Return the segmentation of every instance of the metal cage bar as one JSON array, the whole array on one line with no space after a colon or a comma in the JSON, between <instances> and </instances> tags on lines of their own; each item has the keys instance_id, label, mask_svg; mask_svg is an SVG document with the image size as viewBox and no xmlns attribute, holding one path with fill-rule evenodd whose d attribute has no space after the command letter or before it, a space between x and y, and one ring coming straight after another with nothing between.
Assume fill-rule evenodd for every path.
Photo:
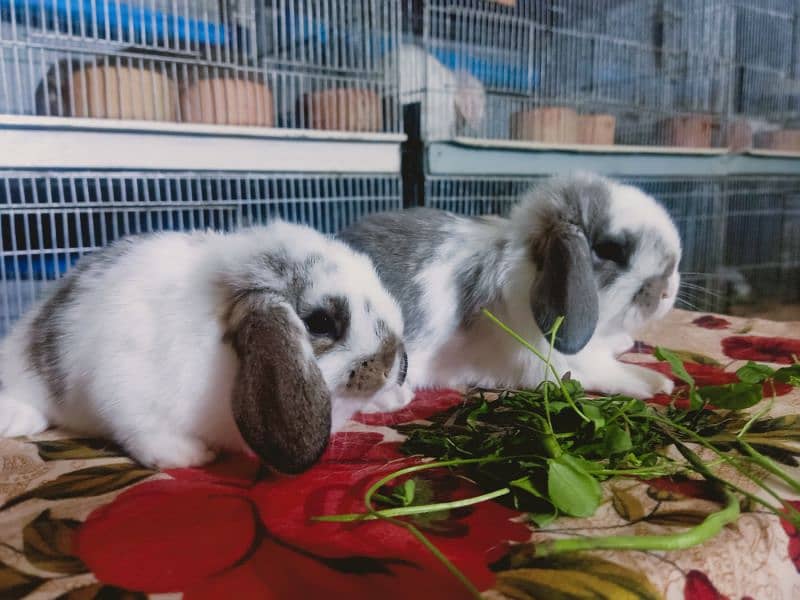
<instances>
[{"instance_id":1,"label":"metal cage bar","mask_svg":"<svg viewBox=\"0 0 800 600\"><path fill-rule=\"evenodd\" d=\"M493 139L524 139L554 143L570 143L696 146L708 139L707 145L719 145L730 102L733 45L732 30L734 11L728 0L566 0L519 2L510 7L484 0L426 0L422 2L423 28L414 41L426 50L424 128L427 139L446 139L461 135ZM484 114L476 117L470 103L485 103ZM420 11L419 3L407 3L406 12ZM401 93L405 85L401 69Z\"/></svg>"},{"instance_id":2,"label":"metal cage bar","mask_svg":"<svg viewBox=\"0 0 800 600\"><path fill-rule=\"evenodd\" d=\"M779 124L790 122L800 117L800 4L795 0L760 0L756 2L734 1L735 8L735 61L737 82L736 111L742 115L766 121L757 124L762 131L771 130L769 122L777 129Z\"/></svg>"},{"instance_id":3,"label":"metal cage bar","mask_svg":"<svg viewBox=\"0 0 800 600\"><path fill-rule=\"evenodd\" d=\"M401 103L422 103L423 138L436 142L462 136L496 140L526 140L553 144L650 145L685 147L729 147L737 150L751 146L800 152L800 134L764 135L771 131L796 127L800 111L800 3L796 0L534 0L506 4L483 0L407 0L404 5L404 43L409 67L399 69Z\"/></svg>"},{"instance_id":4,"label":"metal cage bar","mask_svg":"<svg viewBox=\"0 0 800 600\"><path fill-rule=\"evenodd\" d=\"M0 171L0 336L20 316L51 282L64 274L83 255L125 236L166 230L179 231L198 229L228 230L249 225L262 224L277 218L308 224L326 233L334 233L370 212L399 209L402 205L399 175L354 176L208 172L84 171L15 171Z\"/></svg>"},{"instance_id":5,"label":"metal cage bar","mask_svg":"<svg viewBox=\"0 0 800 600\"><path fill-rule=\"evenodd\" d=\"M0 0L0 113L69 117L104 118L375 132L399 132L401 117L396 98L396 73L386 71L382 58L396 43L399 32L399 0L361 0L345 3L321 0Z\"/></svg>"}]
</instances>

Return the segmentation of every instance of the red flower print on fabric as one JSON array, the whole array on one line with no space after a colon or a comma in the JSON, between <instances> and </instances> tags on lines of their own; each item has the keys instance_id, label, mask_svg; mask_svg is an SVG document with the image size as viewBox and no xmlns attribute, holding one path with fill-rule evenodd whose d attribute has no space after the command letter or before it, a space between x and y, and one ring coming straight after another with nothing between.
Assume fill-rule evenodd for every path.
<instances>
[{"instance_id":1,"label":"red flower print on fabric","mask_svg":"<svg viewBox=\"0 0 800 600\"><path fill-rule=\"evenodd\" d=\"M790 338L778 337L750 336L731 336L723 339L721 343L723 351L729 358L784 364L792 364L800 355L800 340Z\"/></svg>"},{"instance_id":2,"label":"red flower print on fabric","mask_svg":"<svg viewBox=\"0 0 800 600\"><path fill-rule=\"evenodd\" d=\"M724 329L728 328L732 325L728 320L712 315L704 315L693 320L691 323L697 326L708 329Z\"/></svg>"},{"instance_id":3,"label":"red flower print on fabric","mask_svg":"<svg viewBox=\"0 0 800 600\"><path fill-rule=\"evenodd\" d=\"M379 433L346 432L335 435L321 462L305 473L293 477L268 474L254 461L239 456L205 469L183 469L170 472L174 479L144 482L119 495L113 502L94 511L76 533L77 554L102 582L128 589L152 593L182 592L187 600L222 597L279 599L321 597L360 599L405 600L412 589L415 598L468 598L467 591L408 531L383 520L337 523L312 521L313 516L364 512L363 493L379 478L415 461L398 455L396 444L383 443ZM420 525L432 540L481 590L490 587L495 579L487 566L507 550L507 541L527 541L531 532L525 525L511 520L519 514L492 501L439 516L439 522ZM439 502L479 494L477 487L446 472L432 479Z\"/></svg>"}]
</instances>

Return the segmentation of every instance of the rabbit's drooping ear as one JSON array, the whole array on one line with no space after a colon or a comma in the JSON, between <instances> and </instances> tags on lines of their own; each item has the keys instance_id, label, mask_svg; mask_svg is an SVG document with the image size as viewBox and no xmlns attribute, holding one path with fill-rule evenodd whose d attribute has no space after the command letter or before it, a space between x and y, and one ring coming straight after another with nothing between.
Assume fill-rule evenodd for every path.
<instances>
[{"instance_id":1,"label":"rabbit's drooping ear","mask_svg":"<svg viewBox=\"0 0 800 600\"><path fill-rule=\"evenodd\" d=\"M599 309L598 293L593 273L590 249L583 232L576 225L562 221L553 226L535 252L540 273L530 288L530 304L535 319L543 334L548 334L559 315L565 318L559 329L554 344L556 350L565 354L575 354L584 347L592 336L597 325Z\"/></svg>"},{"instance_id":2,"label":"rabbit's drooping ear","mask_svg":"<svg viewBox=\"0 0 800 600\"><path fill-rule=\"evenodd\" d=\"M315 360L310 346L305 340L305 329L291 307L285 303L265 304L261 306L251 307L238 318L230 334L233 346L239 360L239 369L232 396L232 408L235 421L243 437L251 449L270 465L285 473L301 472L314 464L326 448L331 432L331 395Z\"/></svg>"}]
</instances>

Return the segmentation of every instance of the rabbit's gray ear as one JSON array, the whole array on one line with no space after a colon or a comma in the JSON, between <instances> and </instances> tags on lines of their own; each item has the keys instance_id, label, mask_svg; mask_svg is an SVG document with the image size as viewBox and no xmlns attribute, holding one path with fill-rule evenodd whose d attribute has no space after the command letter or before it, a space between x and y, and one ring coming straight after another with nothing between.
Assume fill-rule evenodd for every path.
<instances>
[{"instance_id":1,"label":"rabbit's gray ear","mask_svg":"<svg viewBox=\"0 0 800 600\"><path fill-rule=\"evenodd\" d=\"M576 225L569 223L560 223L552 227L548 235L534 251L534 257L540 270L530 290L530 304L535 320L543 333L548 334L559 315L565 319L558 330L554 346L557 351L566 354L575 354L585 346L592 336L597 325L599 309L598 291L593 274L591 252L584 234Z\"/></svg>"},{"instance_id":2,"label":"rabbit's gray ear","mask_svg":"<svg viewBox=\"0 0 800 600\"><path fill-rule=\"evenodd\" d=\"M239 370L234 386L232 398L233 416L241 434L251 449L267 463L284 473L298 473L312 466L325 450L331 433L331 403L330 394L310 347L304 347L305 329L291 307L283 303L248 308L238 319L229 334L239 361Z\"/></svg>"}]
</instances>

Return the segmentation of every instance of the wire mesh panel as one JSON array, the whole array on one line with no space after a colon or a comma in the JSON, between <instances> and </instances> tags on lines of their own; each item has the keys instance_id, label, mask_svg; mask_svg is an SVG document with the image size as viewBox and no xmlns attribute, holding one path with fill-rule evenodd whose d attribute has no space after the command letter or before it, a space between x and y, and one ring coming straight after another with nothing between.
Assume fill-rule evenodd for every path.
<instances>
[{"instance_id":1,"label":"wire mesh panel","mask_svg":"<svg viewBox=\"0 0 800 600\"><path fill-rule=\"evenodd\" d=\"M308 175L301 176L254 173L219 173L85 172L0 171L0 336L41 293L48 284L62 275L84 254L125 236L156 231L205 229L224 230L266 222L276 218L309 224L327 233L333 233L371 212L396 209L401 206L400 180L397 175L355 176Z\"/></svg>"},{"instance_id":2,"label":"wire mesh panel","mask_svg":"<svg viewBox=\"0 0 800 600\"><path fill-rule=\"evenodd\" d=\"M743 301L750 300L749 296L757 296L787 302L797 302L800 298L800 177L739 177L726 180L724 187L727 211L724 253L724 263L727 268L727 276L741 287Z\"/></svg>"},{"instance_id":3,"label":"wire mesh panel","mask_svg":"<svg viewBox=\"0 0 800 600\"><path fill-rule=\"evenodd\" d=\"M740 115L743 126L749 128L755 136L753 145L770 149L796 151L800 153L800 3L796 0L768 0L748 1L736 0L736 10L735 46L736 74L734 97L734 111Z\"/></svg>"},{"instance_id":4,"label":"wire mesh panel","mask_svg":"<svg viewBox=\"0 0 800 600\"><path fill-rule=\"evenodd\" d=\"M56 116L131 119L375 132L401 130L396 98L396 73L386 71L382 56L397 42L400 0L361 0L343 3L329 0L0 0L0 113Z\"/></svg>"},{"instance_id":5,"label":"wire mesh panel","mask_svg":"<svg viewBox=\"0 0 800 600\"><path fill-rule=\"evenodd\" d=\"M489 214L507 216L512 206L517 202L521 195L535 183L536 178L495 178L485 177L465 178L427 177L425 187L425 198L428 206L461 214L475 216Z\"/></svg>"},{"instance_id":6,"label":"wire mesh panel","mask_svg":"<svg viewBox=\"0 0 800 600\"><path fill-rule=\"evenodd\" d=\"M400 90L404 104L423 100L423 136L433 140L465 135L494 139L513 139L557 143L669 145L699 147L725 144L725 120L729 110L734 46L734 10L730 0L576 0L520 1L507 5L487 0L409 0L406 5L407 34L400 69Z\"/></svg>"}]
</instances>

